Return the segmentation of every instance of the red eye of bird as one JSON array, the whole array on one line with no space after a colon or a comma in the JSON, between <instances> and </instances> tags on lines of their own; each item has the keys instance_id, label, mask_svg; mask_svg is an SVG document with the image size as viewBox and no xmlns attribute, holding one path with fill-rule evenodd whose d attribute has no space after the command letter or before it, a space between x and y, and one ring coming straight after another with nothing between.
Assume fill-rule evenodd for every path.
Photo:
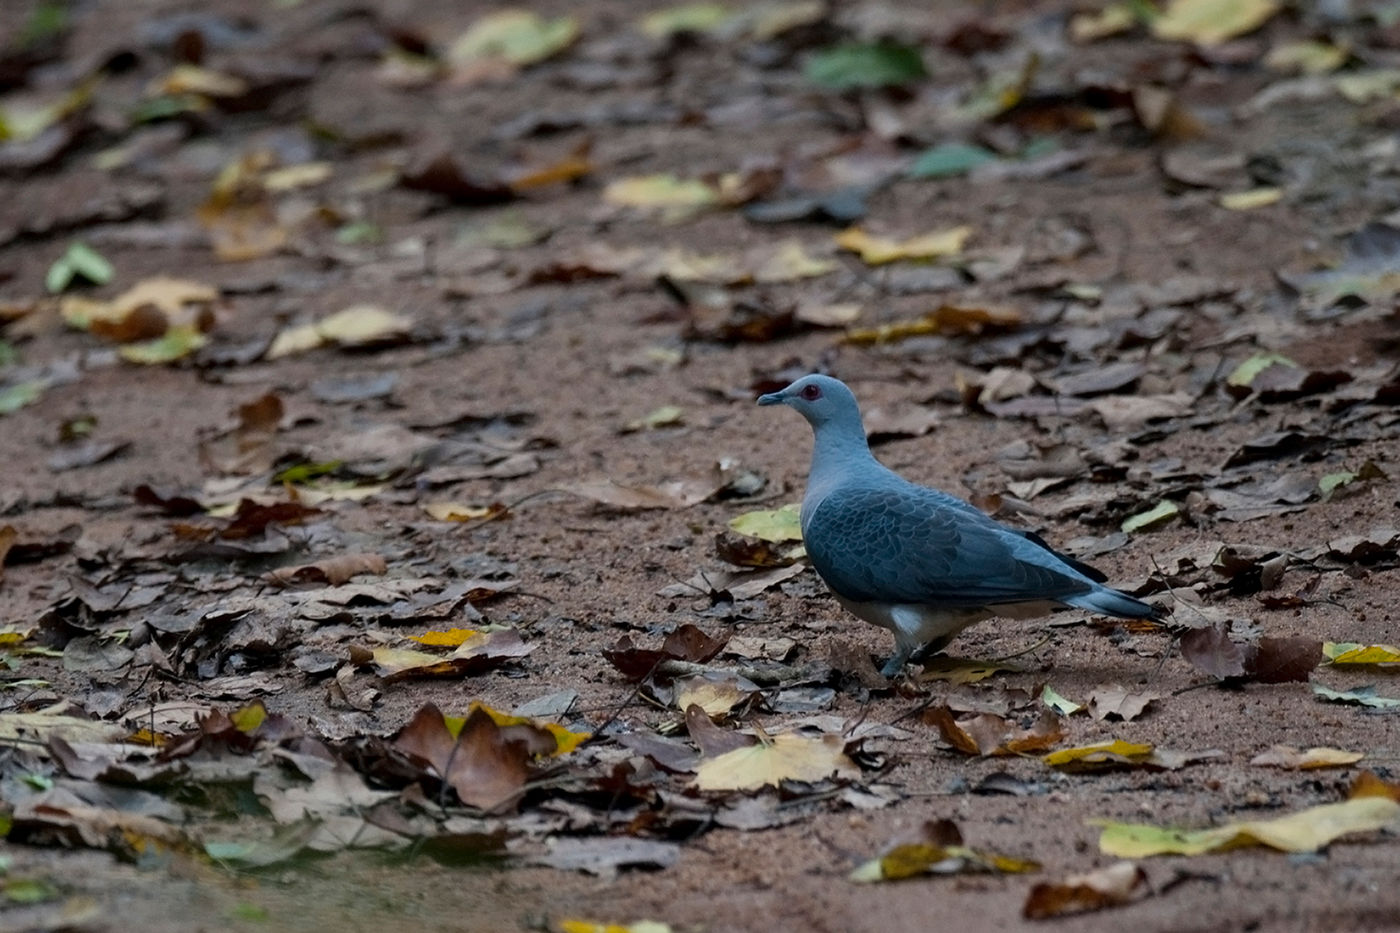
<instances>
[{"instance_id":1,"label":"red eye of bird","mask_svg":"<svg viewBox=\"0 0 1400 933\"><path fill-rule=\"evenodd\" d=\"M808 401L815 401L821 397L821 390L817 385L809 384L802 389L800 393L801 397Z\"/></svg>"}]
</instances>

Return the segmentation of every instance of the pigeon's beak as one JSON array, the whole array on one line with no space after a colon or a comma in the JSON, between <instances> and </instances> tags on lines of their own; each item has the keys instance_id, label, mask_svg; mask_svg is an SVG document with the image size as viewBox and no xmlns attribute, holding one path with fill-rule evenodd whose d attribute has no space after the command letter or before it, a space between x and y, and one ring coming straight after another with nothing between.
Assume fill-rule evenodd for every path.
<instances>
[{"instance_id":1,"label":"pigeon's beak","mask_svg":"<svg viewBox=\"0 0 1400 933\"><path fill-rule=\"evenodd\" d=\"M783 404L786 399L782 392L775 392L759 396L756 403L761 406L767 406Z\"/></svg>"}]
</instances>

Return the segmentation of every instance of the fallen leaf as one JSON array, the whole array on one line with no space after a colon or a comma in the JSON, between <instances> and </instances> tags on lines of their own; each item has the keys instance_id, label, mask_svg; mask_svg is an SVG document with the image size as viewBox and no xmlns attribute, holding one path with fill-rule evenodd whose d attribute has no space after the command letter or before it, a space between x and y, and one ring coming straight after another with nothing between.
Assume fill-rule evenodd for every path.
<instances>
[{"instance_id":1,"label":"fallen leaf","mask_svg":"<svg viewBox=\"0 0 1400 933\"><path fill-rule=\"evenodd\" d=\"M1378 665L1383 667L1400 664L1400 648L1392 645L1366 645L1355 643L1324 642L1321 647L1324 658L1333 665Z\"/></svg>"},{"instance_id":2,"label":"fallen leaf","mask_svg":"<svg viewBox=\"0 0 1400 933\"><path fill-rule=\"evenodd\" d=\"M499 666L502 662L526 656L533 650L533 646L525 643L515 629L505 629L479 633L461 642L452 654L445 656L409 649L377 648L372 651L369 658L374 664L377 672L388 684L407 679L472 676Z\"/></svg>"},{"instance_id":3,"label":"fallen leaf","mask_svg":"<svg viewBox=\"0 0 1400 933\"><path fill-rule=\"evenodd\" d=\"M804 72L809 81L828 89L842 91L860 88L876 88L902 85L923 77L927 74L918 47L883 41L872 43L849 43L822 49L810 55L805 63Z\"/></svg>"},{"instance_id":4,"label":"fallen leaf","mask_svg":"<svg viewBox=\"0 0 1400 933\"><path fill-rule=\"evenodd\" d=\"M453 41L446 52L446 59L456 66L479 66L482 62L503 61L513 66L522 67L543 61L559 53L575 41L579 33L579 21L569 16L547 19L528 9L503 9L481 17L465 32Z\"/></svg>"},{"instance_id":5,"label":"fallen leaf","mask_svg":"<svg viewBox=\"0 0 1400 933\"><path fill-rule=\"evenodd\" d=\"M705 663L716 657L728 639L713 638L694 625L686 623L666 635L660 649L643 649L634 646L629 635L622 635L613 648L603 649L602 654L622 673L632 679L639 680L651 673L659 662L666 660L679 660L694 663Z\"/></svg>"},{"instance_id":6,"label":"fallen leaf","mask_svg":"<svg viewBox=\"0 0 1400 933\"><path fill-rule=\"evenodd\" d=\"M1303 750L1287 745L1274 745L1267 750L1253 757L1250 761L1250 765L1282 768L1292 770L1308 770L1351 765L1365 757L1364 753L1329 747L1315 747Z\"/></svg>"},{"instance_id":7,"label":"fallen leaf","mask_svg":"<svg viewBox=\"0 0 1400 933\"><path fill-rule=\"evenodd\" d=\"M982 165L996 160L996 154L982 146L958 142L951 142L937 145L921 153L906 172L910 178L948 178L966 174Z\"/></svg>"},{"instance_id":8,"label":"fallen leaf","mask_svg":"<svg viewBox=\"0 0 1400 933\"><path fill-rule=\"evenodd\" d=\"M457 647L470 638L480 634L478 630L458 628L453 628L445 631L429 631L421 635L410 635L406 637L421 644L432 647Z\"/></svg>"},{"instance_id":9,"label":"fallen leaf","mask_svg":"<svg viewBox=\"0 0 1400 933\"><path fill-rule=\"evenodd\" d=\"M1360 687L1345 691L1336 691L1319 684L1312 684L1312 690L1319 698L1328 701L1380 709L1400 709L1400 698L1394 698L1377 696L1375 686L1371 685Z\"/></svg>"},{"instance_id":10,"label":"fallen leaf","mask_svg":"<svg viewBox=\"0 0 1400 933\"><path fill-rule=\"evenodd\" d=\"M940 681L958 685L978 682L1002 671L1017 672L1017 668L993 661L952 657L943 655L938 655L920 662L922 669L918 679L922 682Z\"/></svg>"},{"instance_id":11,"label":"fallen leaf","mask_svg":"<svg viewBox=\"0 0 1400 933\"><path fill-rule=\"evenodd\" d=\"M1064 716L1068 716L1085 709L1085 705L1067 699L1047 684L1043 688L1040 697L1041 702L1054 711Z\"/></svg>"},{"instance_id":12,"label":"fallen leaf","mask_svg":"<svg viewBox=\"0 0 1400 933\"><path fill-rule=\"evenodd\" d=\"M1243 191L1226 193L1219 196L1218 202L1222 208L1234 211L1241 211L1252 210L1278 203L1282 198L1284 193L1281 188L1273 187L1259 187Z\"/></svg>"},{"instance_id":13,"label":"fallen leaf","mask_svg":"<svg viewBox=\"0 0 1400 933\"><path fill-rule=\"evenodd\" d=\"M83 242L78 241L71 244L62 256L51 265L45 277L45 289L52 294L57 294L66 290L75 278L81 278L94 285L102 285L111 280L114 270L110 262Z\"/></svg>"},{"instance_id":14,"label":"fallen leaf","mask_svg":"<svg viewBox=\"0 0 1400 933\"><path fill-rule=\"evenodd\" d=\"M1162 39L1188 41L1206 45L1216 45L1258 29L1278 11L1280 5L1274 0L1171 0L1161 14L1151 22L1153 34Z\"/></svg>"},{"instance_id":15,"label":"fallen leaf","mask_svg":"<svg viewBox=\"0 0 1400 933\"><path fill-rule=\"evenodd\" d=\"M1121 861L1090 872L1068 876L1061 881L1038 883L1032 887L1022 908L1022 915L1029 919L1043 919L1098 910L1129 903L1148 891L1146 872L1132 861Z\"/></svg>"},{"instance_id":16,"label":"fallen leaf","mask_svg":"<svg viewBox=\"0 0 1400 933\"><path fill-rule=\"evenodd\" d=\"M453 789L462 803L488 811L512 808L524 788L529 772L529 751L525 741L507 739L502 730L485 711L476 708L463 720L459 731L454 733L436 706L427 703L392 739L392 747L419 761L436 777Z\"/></svg>"},{"instance_id":17,"label":"fallen leaf","mask_svg":"<svg viewBox=\"0 0 1400 933\"><path fill-rule=\"evenodd\" d=\"M1385 781L1370 771L1363 771L1353 782L1349 790L1348 799L1354 799L1366 797L1380 797L1400 803L1400 784Z\"/></svg>"},{"instance_id":18,"label":"fallen leaf","mask_svg":"<svg viewBox=\"0 0 1400 933\"><path fill-rule=\"evenodd\" d=\"M73 705L63 702L35 712L18 713L12 712L0 713L0 740L13 743L19 740L35 743L35 747L43 747L54 737L62 738L71 744L112 742L123 736L127 730L119 724L70 714Z\"/></svg>"},{"instance_id":19,"label":"fallen leaf","mask_svg":"<svg viewBox=\"0 0 1400 933\"><path fill-rule=\"evenodd\" d=\"M642 920L627 924L598 922L571 918L558 921L559 933L673 933L671 925L658 921Z\"/></svg>"},{"instance_id":20,"label":"fallen leaf","mask_svg":"<svg viewBox=\"0 0 1400 933\"><path fill-rule=\"evenodd\" d=\"M1169 500L1162 500L1149 510L1134 515L1124 520L1120 527L1122 531L1129 534L1161 527L1170 521L1180 516L1181 512L1180 506Z\"/></svg>"},{"instance_id":21,"label":"fallen leaf","mask_svg":"<svg viewBox=\"0 0 1400 933\"><path fill-rule=\"evenodd\" d=\"M265 581L283 586L312 583L340 585L359 575L381 575L387 572L387 564L383 557L377 554L347 554L297 566L282 568L263 575Z\"/></svg>"},{"instance_id":22,"label":"fallen leaf","mask_svg":"<svg viewBox=\"0 0 1400 933\"><path fill-rule=\"evenodd\" d=\"M763 510L745 513L729 520L728 527L739 534L773 543L800 542L802 538L799 513L801 504L791 503L774 510Z\"/></svg>"},{"instance_id":23,"label":"fallen leaf","mask_svg":"<svg viewBox=\"0 0 1400 933\"><path fill-rule=\"evenodd\" d=\"M697 179L682 179L670 173L617 180L607 185L602 194L606 202L620 206L658 212L668 221L676 221L687 218L705 209L718 205L720 196L717 190L705 182Z\"/></svg>"},{"instance_id":24,"label":"fallen leaf","mask_svg":"<svg viewBox=\"0 0 1400 933\"><path fill-rule=\"evenodd\" d=\"M875 236L857 226L849 228L835 237L836 244L843 249L860 254L863 261L870 265L879 265L901 260L926 260L959 254L973 231L969 225L930 232L902 240Z\"/></svg>"},{"instance_id":25,"label":"fallen leaf","mask_svg":"<svg viewBox=\"0 0 1400 933\"><path fill-rule=\"evenodd\" d=\"M1044 710L1031 728L1022 728L1019 724L996 715L987 713L956 721L950 708L945 704L925 710L921 717L923 722L936 726L945 742L964 753L982 756L1007 755L1021 755L1045 750L1064 738L1065 732L1061 717L1049 708Z\"/></svg>"},{"instance_id":26,"label":"fallen leaf","mask_svg":"<svg viewBox=\"0 0 1400 933\"><path fill-rule=\"evenodd\" d=\"M1100 820L1089 821L1101 827L1099 847L1104 854L1122 858L1139 858L1157 855L1193 855L1253 845L1260 845L1291 853L1314 852L1345 835L1382 829L1400 817L1400 803L1385 797L1358 797L1344 802L1320 805L1270 820L1244 821L1204 830L1184 830Z\"/></svg>"},{"instance_id":27,"label":"fallen leaf","mask_svg":"<svg viewBox=\"0 0 1400 933\"><path fill-rule=\"evenodd\" d=\"M429 502L422 505L423 510L436 520L450 522L487 521L506 515L509 511L502 503L492 503L488 505L474 505L452 502Z\"/></svg>"},{"instance_id":28,"label":"fallen leaf","mask_svg":"<svg viewBox=\"0 0 1400 933\"><path fill-rule=\"evenodd\" d=\"M971 334L1015 328L1023 322L1024 316L1016 309L991 307L963 307L944 305L933 311L912 320L898 321L870 328L849 330L845 335L844 342L855 345L883 344L918 336Z\"/></svg>"},{"instance_id":29,"label":"fallen leaf","mask_svg":"<svg viewBox=\"0 0 1400 933\"><path fill-rule=\"evenodd\" d=\"M766 786L778 786L784 781L820 781L835 776L841 779L854 779L860 771L845 752L846 741L842 736L829 734L814 738L785 733L761 740L758 744L734 750L699 762L692 786L699 791L757 790Z\"/></svg>"},{"instance_id":30,"label":"fallen leaf","mask_svg":"<svg viewBox=\"0 0 1400 933\"><path fill-rule=\"evenodd\" d=\"M948 820L925 822L919 840L894 844L880 856L860 865L847 876L849 880L859 883L869 883L898 880L929 874L959 874L967 872L1019 873L1039 871L1042 866L1037 862L964 846L960 831Z\"/></svg>"},{"instance_id":31,"label":"fallen leaf","mask_svg":"<svg viewBox=\"0 0 1400 933\"><path fill-rule=\"evenodd\" d=\"M1115 717L1123 721L1130 721L1143 713L1149 704L1160 698L1159 694L1151 692L1133 692L1117 685L1095 689L1090 695L1089 710L1094 719L1102 721L1110 717Z\"/></svg>"}]
</instances>

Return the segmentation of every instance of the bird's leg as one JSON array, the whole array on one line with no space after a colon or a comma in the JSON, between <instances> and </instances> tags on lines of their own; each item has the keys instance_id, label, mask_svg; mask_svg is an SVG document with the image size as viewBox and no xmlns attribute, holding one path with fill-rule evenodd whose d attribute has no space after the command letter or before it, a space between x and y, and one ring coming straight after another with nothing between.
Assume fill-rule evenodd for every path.
<instances>
[{"instance_id":1,"label":"bird's leg","mask_svg":"<svg viewBox=\"0 0 1400 933\"><path fill-rule=\"evenodd\" d=\"M951 641L953 636L949 635L935 638L918 646L911 654L913 660L921 662L944 649Z\"/></svg>"},{"instance_id":2,"label":"bird's leg","mask_svg":"<svg viewBox=\"0 0 1400 933\"><path fill-rule=\"evenodd\" d=\"M882 667L880 673L887 678L895 678L904 667L913 651L914 645L897 643L895 651Z\"/></svg>"}]
</instances>

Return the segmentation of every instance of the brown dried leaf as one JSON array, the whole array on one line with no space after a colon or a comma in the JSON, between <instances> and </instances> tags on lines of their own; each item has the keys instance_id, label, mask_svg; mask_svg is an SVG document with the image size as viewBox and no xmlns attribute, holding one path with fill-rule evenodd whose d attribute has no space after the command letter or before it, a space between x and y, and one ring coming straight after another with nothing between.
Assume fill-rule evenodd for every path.
<instances>
[{"instance_id":1,"label":"brown dried leaf","mask_svg":"<svg viewBox=\"0 0 1400 933\"><path fill-rule=\"evenodd\" d=\"M1122 861L1087 873L1068 876L1063 881L1038 883L1032 887L1022 908L1022 915L1029 919L1042 919L1098 910L1128 903L1147 890L1147 874L1141 867L1130 861Z\"/></svg>"},{"instance_id":2,"label":"brown dried leaf","mask_svg":"<svg viewBox=\"0 0 1400 933\"><path fill-rule=\"evenodd\" d=\"M1024 730L1016 723L999 716L986 713L962 720L955 720L947 704L925 710L922 716L923 721L938 728L943 739L954 748L967 754L982 756L1013 755L1044 751L1062 739L1065 734L1062 718L1050 709L1043 710L1034 726Z\"/></svg>"},{"instance_id":3,"label":"brown dried leaf","mask_svg":"<svg viewBox=\"0 0 1400 933\"><path fill-rule=\"evenodd\" d=\"M488 811L511 809L523 790L529 773L530 752L525 741L509 739L484 710L476 707L465 719L458 734L453 735L442 713L431 703L419 709L411 721L395 735L391 746L421 763L434 776L453 788L462 803Z\"/></svg>"},{"instance_id":4,"label":"brown dried leaf","mask_svg":"<svg viewBox=\"0 0 1400 933\"><path fill-rule=\"evenodd\" d=\"M1132 692L1118 685L1113 685L1095 690L1091 694L1089 702L1089 711L1094 718L1101 721L1113 716L1124 721L1130 721L1140 715L1151 703L1160 698L1159 694L1151 692Z\"/></svg>"},{"instance_id":5,"label":"brown dried leaf","mask_svg":"<svg viewBox=\"0 0 1400 933\"><path fill-rule=\"evenodd\" d=\"M381 575L387 572L387 564L384 558L377 554L362 553L343 555L297 566L282 568L263 575L263 581L282 586L311 583L340 585L361 574Z\"/></svg>"}]
</instances>

